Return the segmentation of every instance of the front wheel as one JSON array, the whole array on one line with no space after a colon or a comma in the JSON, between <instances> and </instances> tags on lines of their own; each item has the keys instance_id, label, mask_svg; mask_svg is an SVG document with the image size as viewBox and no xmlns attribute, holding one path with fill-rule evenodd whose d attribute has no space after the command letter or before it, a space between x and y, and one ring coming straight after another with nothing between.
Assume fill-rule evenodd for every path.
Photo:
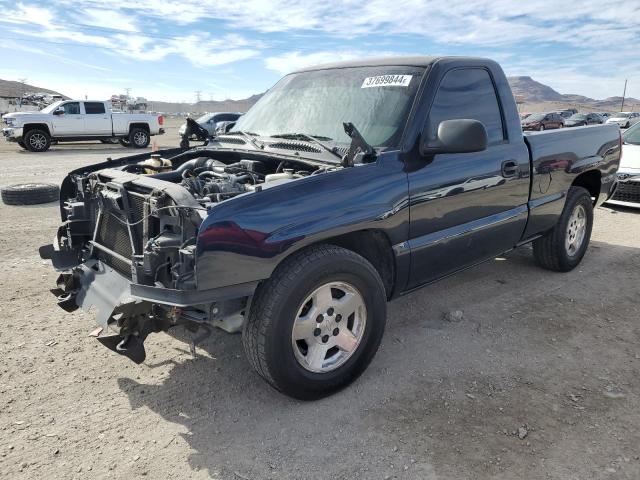
<instances>
[{"instance_id":1,"label":"front wheel","mask_svg":"<svg viewBox=\"0 0 640 480\"><path fill-rule=\"evenodd\" d=\"M49 135L46 131L37 129L32 129L27 132L24 137L24 143L27 149L32 152L43 152L48 150L51 144L51 139Z\"/></svg>"},{"instance_id":2,"label":"front wheel","mask_svg":"<svg viewBox=\"0 0 640 480\"><path fill-rule=\"evenodd\" d=\"M587 190L581 187L570 187L563 211L555 227L542 237L533 242L533 251L536 262L544 268L555 271L566 272L576 267L581 261L588 247L593 223L593 206L590 194Z\"/></svg>"},{"instance_id":3,"label":"front wheel","mask_svg":"<svg viewBox=\"0 0 640 480\"><path fill-rule=\"evenodd\" d=\"M257 372L275 388L290 396L300 399L316 399L331 394L355 380L366 368L375 355L383 335L386 319L386 299L384 286L377 271L366 259L351 251L332 245L319 245L297 252L279 266L269 280L260 285L254 297L243 332L243 343L248 359Z\"/></svg>"}]
</instances>

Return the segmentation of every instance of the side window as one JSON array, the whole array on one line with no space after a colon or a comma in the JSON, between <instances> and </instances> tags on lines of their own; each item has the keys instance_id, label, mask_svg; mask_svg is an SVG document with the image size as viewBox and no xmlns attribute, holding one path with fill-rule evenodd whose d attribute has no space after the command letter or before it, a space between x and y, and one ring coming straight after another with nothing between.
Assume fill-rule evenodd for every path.
<instances>
[{"instance_id":1,"label":"side window","mask_svg":"<svg viewBox=\"0 0 640 480\"><path fill-rule=\"evenodd\" d=\"M76 115L80 114L80 106L78 102L71 102L63 105L63 108L65 112L65 114L70 115Z\"/></svg>"},{"instance_id":2,"label":"side window","mask_svg":"<svg viewBox=\"0 0 640 480\"><path fill-rule=\"evenodd\" d=\"M221 114L216 117L216 122L227 121L235 121L238 117L237 115L233 114Z\"/></svg>"},{"instance_id":3,"label":"side window","mask_svg":"<svg viewBox=\"0 0 640 480\"><path fill-rule=\"evenodd\" d=\"M88 114L105 114L105 108L103 103L99 102L84 102L85 109L85 113Z\"/></svg>"},{"instance_id":4,"label":"side window","mask_svg":"<svg viewBox=\"0 0 640 480\"><path fill-rule=\"evenodd\" d=\"M489 74L486 70L478 68L465 68L450 71L445 75L438 89L429 115L427 132L430 138L435 138L438 126L443 120L462 119L474 119L483 123L487 131L489 144L502 142L504 138L503 123L495 90Z\"/></svg>"}]
</instances>

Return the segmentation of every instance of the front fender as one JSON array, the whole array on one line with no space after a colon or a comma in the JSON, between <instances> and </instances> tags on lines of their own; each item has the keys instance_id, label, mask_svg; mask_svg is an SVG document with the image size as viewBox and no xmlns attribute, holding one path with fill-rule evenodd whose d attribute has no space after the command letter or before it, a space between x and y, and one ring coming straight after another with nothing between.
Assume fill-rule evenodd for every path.
<instances>
[{"instance_id":1,"label":"front fender","mask_svg":"<svg viewBox=\"0 0 640 480\"><path fill-rule=\"evenodd\" d=\"M297 250L339 235L356 231L374 229L384 231L393 245L404 242L408 237L409 218L407 197L408 193L407 175L396 155L381 155L376 163L312 176L243 196L218 205L203 222L197 239L196 270L198 289L208 289L268 279L280 262Z\"/></svg>"}]
</instances>

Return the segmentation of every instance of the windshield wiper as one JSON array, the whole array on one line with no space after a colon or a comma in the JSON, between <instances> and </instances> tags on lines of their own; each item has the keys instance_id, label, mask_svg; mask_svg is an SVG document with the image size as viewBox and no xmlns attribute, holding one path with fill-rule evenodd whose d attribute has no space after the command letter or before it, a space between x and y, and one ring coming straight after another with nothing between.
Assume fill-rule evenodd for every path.
<instances>
[{"instance_id":1,"label":"windshield wiper","mask_svg":"<svg viewBox=\"0 0 640 480\"><path fill-rule=\"evenodd\" d=\"M356 163L364 163L376 155L375 149L369 144L365 140L354 124L350 122L345 122L343 126L345 132L352 140L347 152L342 159L342 165L345 167L352 167Z\"/></svg>"},{"instance_id":2,"label":"windshield wiper","mask_svg":"<svg viewBox=\"0 0 640 480\"><path fill-rule=\"evenodd\" d=\"M283 133L269 136L272 138L295 139L300 139L305 140L311 143L315 143L338 158L342 159L342 156L336 151L336 147L331 147L323 142L322 140L330 141L333 140L329 137L314 135L310 135L303 133Z\"/></svg>"},{"instance_id":3,"label":"windshield wiper","mask_svg":"<svg viewBox=\"0 0 640 480\"><path fill-rule=\"evenodd\" d=\"M244 139L248 141L255 147L258 149L262 149L265 147L262 145L258 144L258 142L252 137L256 136L256 133L236 130L235 131L224 133L224 135L232 135L237 134L243 136Z\"/></svg>"}]
</instances>

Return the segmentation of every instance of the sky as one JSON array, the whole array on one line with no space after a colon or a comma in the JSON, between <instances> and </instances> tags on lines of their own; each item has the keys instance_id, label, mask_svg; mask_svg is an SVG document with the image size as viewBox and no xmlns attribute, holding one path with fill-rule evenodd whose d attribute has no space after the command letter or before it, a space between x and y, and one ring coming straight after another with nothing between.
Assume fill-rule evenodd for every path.
<instances>
[{"instance_id":1,"label":"sky","mask_svg":"<svg viewBox=\"0 0 640 480\"><path fill-rule=\"evenodd\" d=\"M74 0L20 1L0 0L0 78L7 80L27 79L27 83L51 89L75 98L106 99L129 88L132 95L159 101L195 102L197 90L203 100L241 99L268 89L283 75L303 66L362 57L411 54L484 56L499 61L508 75L527 75L561 92L599 98L622 95L625 78L629 80L627 95L640 98L640 0L449 0L445 1L425 0L270 0L135 0Z\"/></svg>"}]
</instances>

